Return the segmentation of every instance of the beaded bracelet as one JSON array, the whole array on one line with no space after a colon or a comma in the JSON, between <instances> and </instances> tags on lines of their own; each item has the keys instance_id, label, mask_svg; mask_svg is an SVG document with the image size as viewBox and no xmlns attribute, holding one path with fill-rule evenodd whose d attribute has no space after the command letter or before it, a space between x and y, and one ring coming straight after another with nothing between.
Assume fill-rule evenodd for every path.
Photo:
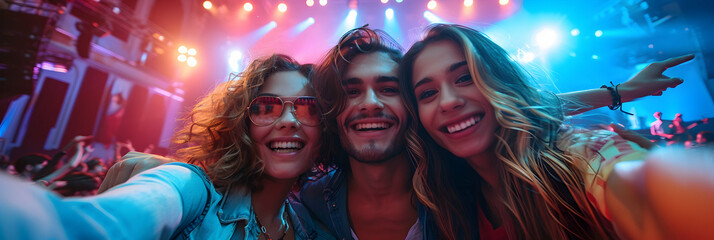
<instances>
[{"instance_id":1,"label":"beaded bracelet","mask_svg":"<svg viewBox=\"0 0 714 240\"><path fill-rule=\"evenodd\" d=\"M631 113L627 112L622 109L622 104L621 97L618 91L618 88L619 84L615 85L611 82L610 81L611 86L603 85L602 84L601 88L606 88L610 93L612 97L612 104L608 106L610 110L615 110L619 109L622 112L629 115L634 115Z\"/></svg>"}]
</instances>

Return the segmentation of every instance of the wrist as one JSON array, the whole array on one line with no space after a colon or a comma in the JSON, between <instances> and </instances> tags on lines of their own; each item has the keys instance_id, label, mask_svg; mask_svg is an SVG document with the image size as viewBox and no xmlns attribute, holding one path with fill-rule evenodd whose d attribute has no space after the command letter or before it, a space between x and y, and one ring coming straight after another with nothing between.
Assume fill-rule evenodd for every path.
<instances>
[{"instance_id":1,"label":"wrist","mask_svg":"<svg viewBox=\"0 0 714 240\"><path fill-rule=\"evenodd\" d=\"M620 84L616 85L614 85L611 81L610 83L611 86L603 85L600 87L607 89L607 90L610 94L612 98L612 103L607 107L612 110L617 110L619 109L620 111L629 115L634 115L626 111L622 110L622 101L623 103L622 97L620 94Z\"/></svg>"},{"instance_id":2,"label":"wrist","mask_svg":"<svg viewBox=\"0 0 714 240\"><path fill-rule=\"evenodd\" d=\"M618 90L618 92L621 98L621 102L628 102L632 101L636 99L633 89L629 87L625 86L619 85Z\"/></svg>"}]
</instances>

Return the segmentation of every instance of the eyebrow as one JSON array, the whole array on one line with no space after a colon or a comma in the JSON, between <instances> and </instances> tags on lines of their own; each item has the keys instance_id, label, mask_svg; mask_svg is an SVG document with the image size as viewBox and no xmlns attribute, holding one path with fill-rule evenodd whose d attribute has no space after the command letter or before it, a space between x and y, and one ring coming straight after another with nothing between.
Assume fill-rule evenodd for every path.
<instances>
[{"instance_id":1,"label":"eyebrow","mask_svg":"<svg viewBox=\"0 0 714 240\"><path fill-rule=\"evenodd\" d=\"M350 79L346 79L342 80L342 84L344 87L344 85L361 84L362 82L362 80L358 78L348 78Z\"/></svg>"},{"instance_id":2,"label":"eyebrow","mask_svg":"<svg viewBox=\"0 0 714 240\"><path fill-rule=\"evenodd\" d=\"M424 78L416 83L413 88L416 89L421 85L426 84L432 82L432 79L427 77L428 78Z\"/></svg>"},{"instance_id":3,"label":"eyebrow","mask_svg":"<svg viewBox=\"0 0 714 240\"><path fill-rule=\"evenodd\" d=\"M398 83L398 78L394 76L378 76L376 81L377 83L394 82ZM347 85L362 84L363 82L361 79L357 78L350 78L348 79L342 80L342 84L343 86Z\"/></svg>"},{"instance_id":4,"label":"eyebrow","mask_svg":"<svg viewBox=\"0 0 714 240\"><path fill-rule=\"evenodd\" d=\"M377 83L394 82L398 83L398 78L393 76L379 76L376 81Z\"/></svg>"},{"instance_id":5,"label":"eyebrow","mask_svg":"<svg viewBox=\"0 0 714 240\"><path fill-rule=\"evenodd\" d=\"M461 67L467 64L467 62L465 61L461 61L463 62L460 62L453 64L449 67L449 72L452 72Z\"/></svg>"},{"instance_id":6,"label":"eyebrow","mask_svg":"<svg viewBox=\"0 0 714 240\"><path fill-rule=\"evenodd\" d=\"M463 66L467 65L467 62L465 61L460 61L462 62L455 63L450 66L449 65L448 72L452 72L458 69ZM415 89L421 85L432 82L433 80L430 78L427 77L420 80L415 84L413 88Z\"/></svg>"}]
</instances>

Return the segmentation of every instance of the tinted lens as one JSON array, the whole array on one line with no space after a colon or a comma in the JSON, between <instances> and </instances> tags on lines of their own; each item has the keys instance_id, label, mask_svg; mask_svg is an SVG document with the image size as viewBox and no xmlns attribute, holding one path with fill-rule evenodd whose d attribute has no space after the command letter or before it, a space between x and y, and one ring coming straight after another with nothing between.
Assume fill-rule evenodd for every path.
<instances>
[{"instance_id":1,"label":"tinted lens","mask_svg":"<svg viewBox=\"0 0 714 240\"><path fill-rule=\"evenodd\" d=\"M310 126L315 126L319 125L320 121L320 117L316 105L316 101L314 97L298 97L293 103L295 110L294 112L296 117L302 124Z\"/></svg>"},{"instance_id":2,"label":"tinted lens","mask_svg":"<svg viewBox=\"0 0 714 240\"><path fill-rule=\"evenodd\" d=\"M283 105L282 100L276 97L262 96L253 100L249 108L249 117L253 123L259 126L266 126L271 124L281 116L282 110Z\"/></svg>"}]
</instances>

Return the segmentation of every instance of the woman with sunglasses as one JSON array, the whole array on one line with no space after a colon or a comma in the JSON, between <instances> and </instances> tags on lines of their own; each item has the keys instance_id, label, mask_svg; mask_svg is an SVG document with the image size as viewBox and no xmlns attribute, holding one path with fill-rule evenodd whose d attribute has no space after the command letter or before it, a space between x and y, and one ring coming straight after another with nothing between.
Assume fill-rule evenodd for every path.
<instances>
[{"instance_id":1,"label":"woman with sunglasses","mask_svg":"<svg viewBox=\"0 0 714 240\"><path fill-rule=\"evenodd\" d=\"M627 238L638 239L710 239L714 236L709 226L713 219L714 180L710 177L714 161L712 152L701 154L684 152L679 157L671 152L647 154L647 144L637 145L607 131L584 131L564 127L563 110L558 99L531 86L527 77L503 49L476 30L456 25L436 25L429 29L425 39L414 44L400 62L400 78L405 80L400 87L408 100L408 112L422 123L417 130L423 140L424 152L415 155L417 166L413 182L418 198L431 209L441 238L448 239L605 239ZM665 69L690 60L694 56L684 56L653 64L643 72L668 80L662 73Z\"/></svg>"},{"instance_id":2,"label":"woman with sunglasses","mask_svg":"<svg viewBox=\"0 0 714 240\"><path fill-rule=\"evenodd\" d=\"M143 238L240 239L325 239L332 238L317 230L301 206L292 204L287 199L296 182L314 165L320 147L319 142L321 134L320 119L309 77L313 66L299 64L288 56L275 55L253 61L239 79L222 84L200 101L190 113L187 125L178 132L173 140L181 146L176 155L181 162L169 163L144 172L102 194L93 197L63 199L45 190L20 183L6 176L0 176L0 182L4 187L0 202L0 227L0 239L129 239ZM131 152L125 158L155 158L156 156Z\"/></svg>"}]
</instances>

